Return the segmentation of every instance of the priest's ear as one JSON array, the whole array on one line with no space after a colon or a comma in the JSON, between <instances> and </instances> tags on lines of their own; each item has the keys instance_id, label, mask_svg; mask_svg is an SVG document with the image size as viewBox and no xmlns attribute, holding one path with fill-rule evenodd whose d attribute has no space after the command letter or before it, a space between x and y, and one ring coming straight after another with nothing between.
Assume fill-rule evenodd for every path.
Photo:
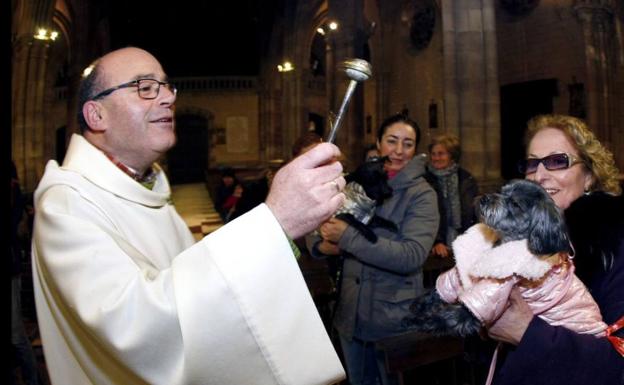
<instances>
[{"instance_id":1,"label":"priest's ear","mask_svg":"<svg viewBox=\"0 0 624 385\"><path fill-rule=\"evenodd\" d=\"M97 101L90 100L83 104L82 110L83 116L87 124L91 130L96 131L105 131L106 129L104 119L105 112L102 105Z\"/></svg>"}]
</instances>

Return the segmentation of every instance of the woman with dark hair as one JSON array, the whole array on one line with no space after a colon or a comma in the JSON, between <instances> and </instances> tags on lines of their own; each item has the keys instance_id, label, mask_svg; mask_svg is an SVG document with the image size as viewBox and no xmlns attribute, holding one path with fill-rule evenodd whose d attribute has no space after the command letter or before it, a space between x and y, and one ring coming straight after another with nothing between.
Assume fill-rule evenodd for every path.
<instances>
[{"instance_id":1,"label":"woman with dark hair","mask_svg":"<svg viewBox=\"0 0 624 385\"><path fill-rule=\"evenodd\" d=\"M624 327L624 202L621 196L621 187L613 156L596 138L584 122L574 117L559 115L543 115L532 119L528 125L527 158L520 163L520 170L528 179L536 181L549 193L558 207L564 212L572 245L575 251L574 260L577 275L587 287L600 309L604 322L610 325L619 320L620 327ZM617 344L616 332L608 339L579 334L562 327L552 326L532 313L521 297L514 294L508 309L488 330L490 336L507 344L503 345L494 376L493 384L570 384L624 384L624 342L619 339L619 351L615 348Z\"/></svg>"},{"instance_id":2,"label":"woman with dark hair","mask_svg":"<svg viewBox=\"0 0 624 385\"><path fill-rule=\"evenodd\" d=\"M432 250L432 254L444 257L449 257L452 243L457 236L476 223L476 219L473 201L479 192L477 183L473 176L466 170L459 166L461 150L459 138L452 134L443 134L434 137L428 147L429 153L429 160L425 177L435 190L438 196L438 203L440 215L440 224Z\"/></svg>"},{"instance_id":3,"label":"woman with dark hair","mask_svg":"<svg viewBox=\"0 0 624 385\"><path fill-rule=\"evenodd\" d=\"M314 257L335 257L340 255L344 258L339 295L333 325L338 332L351 385L381 383L385 385L397 383L397 378L387 373L382 355L376 348L376 341L406 331L400 322L409 312L409 304L424 291L422 267L432 246L439 220L435 192L424 179L425 167L425 156L416 156L416 150L420 137L420 131L417 123L403 115L393 115L382 123L378 133L377 146L380 156L387 156L389 160L385 165L393 195L376 208L376 214L395 223L398 228L397 233L381 227L373 229L379 240L371 242L344 221L337 219L331 219L319 228L320 237L311 236L307 237L308 247Z\"/></svg>"}]
</instances>

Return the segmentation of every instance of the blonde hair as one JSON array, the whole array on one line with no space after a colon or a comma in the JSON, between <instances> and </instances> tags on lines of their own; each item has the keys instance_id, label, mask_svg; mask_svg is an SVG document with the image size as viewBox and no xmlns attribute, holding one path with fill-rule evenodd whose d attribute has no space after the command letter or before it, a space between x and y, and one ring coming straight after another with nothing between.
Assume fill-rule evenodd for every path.
<instances>
[{"instance_id":1,"label":"blonde hair","mask_svg":"<svg viewBox=\"0 0 624 385\"><path fill-rule=\"evenodd\" d=\"M459 163L459 161L461 154L461 150L459 137L453 134L446 133L438 135L432 138L431 142L428 146L428 150L430 154L435 145L442 145L449 153L452 159L455 163Z\"/></svg>"},{"instance_id":2,"label":"blonde hair","mask_svg":"<svg viewBox=\"0 0 624 385\"><path fill-rule=\"evenodd\" d=\"M547 128L553 128L561 130L570 140L578 152L587 170L592 174L593 180L589 190L592 191L602 191L616 195L620 195L622 191L618 180L619 172L615 164L613 154L602 145L584 121L571 116L551 114L553 115L540 115L533 118L529 121L526 136L526 144L530 143L535 134L541 130Z\"/></svg>"}]
</instances>

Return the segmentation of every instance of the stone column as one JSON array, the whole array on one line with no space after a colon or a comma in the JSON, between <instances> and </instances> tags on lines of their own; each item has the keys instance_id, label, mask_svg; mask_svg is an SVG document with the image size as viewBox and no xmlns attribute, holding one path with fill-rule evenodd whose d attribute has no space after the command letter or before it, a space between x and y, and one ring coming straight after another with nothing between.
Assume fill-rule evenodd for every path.
<instances>
[{"instance_id":1,"label":"stone column","mask_svg":"<svg viewBox=\"0 0 624 385\"><path fill-rule=\"evenodd\" d=\"M616 39L614 20L614 0L575 0L573 7L575 14L581 25L585 44L585 59L587 78L588 111L587 120L589 126L608 147L612 147L613 139L612 134L615 130L616 104L614 71L617 65L615 54Z\"/></svg>"},{"instance_id":2,"label":"stone column","mask_svg":"<svg viewBox=\"0 0 624 385\"><path fill-rule=\"evenodd\" d=\"M30 50L31 38L27 36L21 36L14 41L12 48L12 112L11 141L12 157L15 162L22 188L26 189L25 183L26 165L26 150L24 109L27 101L27 89L24 84L28 67L28 54Z\"/></svg>"},{"instance_id":3,"label":"stone column","mask_svg":"<svg viewBox=\"0 0 624 385\"><path fill-rule=\"evenodd\" d=\"M46 95L51 95L47 90L46 78L48 62L48 51L51 40L40 40L33 38L38 28L51 26L55 2L48 0L33 0L19 4L12 17L14 38L12 45L12 125L11 129L12 137L12 155L18 170L18 174L23 189L27 192L34 190L42 174L49 154L45 147L46 143L45 104Z\"/></svg>"},{"instance_id":4,"label":"stone column","mask_svg":"<svg viewBox=\"0 0 624 385\"><path fill-rule=\"evenodd\" d=\"M44 97L46 93L46 73L49 45L47 41L38 40L28 36L20 36L13 48L13 93L15 97L13 104L13 116L12 139L13 157L20 170L21 183L25 191L33 191L43 173L47 159L44 159L46 138L44 107Z\"/></svg>"},{"instance_id":5,"label":"stone column","mask_svg":"<svg viewBox=\"0 0 624 385\"><path fill-rule=\"evenodd\" d=\"M302 90L303 84L303 74L300 66L302 63L296 65L295 70L281 73L283 90L282 95L283 126L282 129L282 159L289 159L291 155L290 149L295 140L297 139L306 123L304 119Z\"/></svg>"},{"instance_id":6,"label":"stone column","mask_svg":"<svg viewBox=\"0 0 624 385\"><path fill-rule=\"evenodd\" d=\"M285 7L283 18L283 29L281 33L276 65L288 61L294 66L294 70L278 73L276 67L272 67L276 74L276 81L281 92L280 99L276 101L276 110L280 114L279 121L274 141L282 159L289 159L292 144L299 135L305 124L303 108L303 98L302 94L304 77L303 73L308 47L303 37L307 33L306 21L303 17L306 13L301 4L293 2Z\"/></svg>"},{"instance_id":7,"label":"stone column","mask_svg":"<svg viewBox=\"0 0 624 385\"><path fill-rule=\"evenodd\" d=\"M462 144L462 163L481 183L486 189L500 182L500 114L499 87L497 67L496 30L494 7L494 0L484 0L480 2L442 0L442 17L444 60L444 117L448 131L458 134Z\"/></svg>"}]
</instances>

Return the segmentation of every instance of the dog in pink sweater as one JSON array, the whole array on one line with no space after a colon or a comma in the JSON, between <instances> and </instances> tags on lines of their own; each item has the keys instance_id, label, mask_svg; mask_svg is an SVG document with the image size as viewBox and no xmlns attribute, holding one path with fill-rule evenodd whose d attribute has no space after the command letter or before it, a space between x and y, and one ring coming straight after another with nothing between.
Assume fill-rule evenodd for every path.
<instances>
[{"instance_id":1,"label":"dog in pink sweater","mask_svg":"<svg viewBox=\"0 0 624 385\"><path fill-rule=\"evenodd\" d=\"M411 307L412 315L403 321L409 329L440 335L452 335L465 336L475 333L497 320L506 308L512 287L517 287L534 314L553 325L562 326L580 333L603 336L607 326L602 320L599 308L583 284L574 273L573 252L562 215L549 195L536 183L524 180L515 180L504 186L499 194L488 194L481 197L477 208L480 221L455 240L452 244L456 265L438 277L435 289L416 300Z\"/></svg>"}]
</instances>

